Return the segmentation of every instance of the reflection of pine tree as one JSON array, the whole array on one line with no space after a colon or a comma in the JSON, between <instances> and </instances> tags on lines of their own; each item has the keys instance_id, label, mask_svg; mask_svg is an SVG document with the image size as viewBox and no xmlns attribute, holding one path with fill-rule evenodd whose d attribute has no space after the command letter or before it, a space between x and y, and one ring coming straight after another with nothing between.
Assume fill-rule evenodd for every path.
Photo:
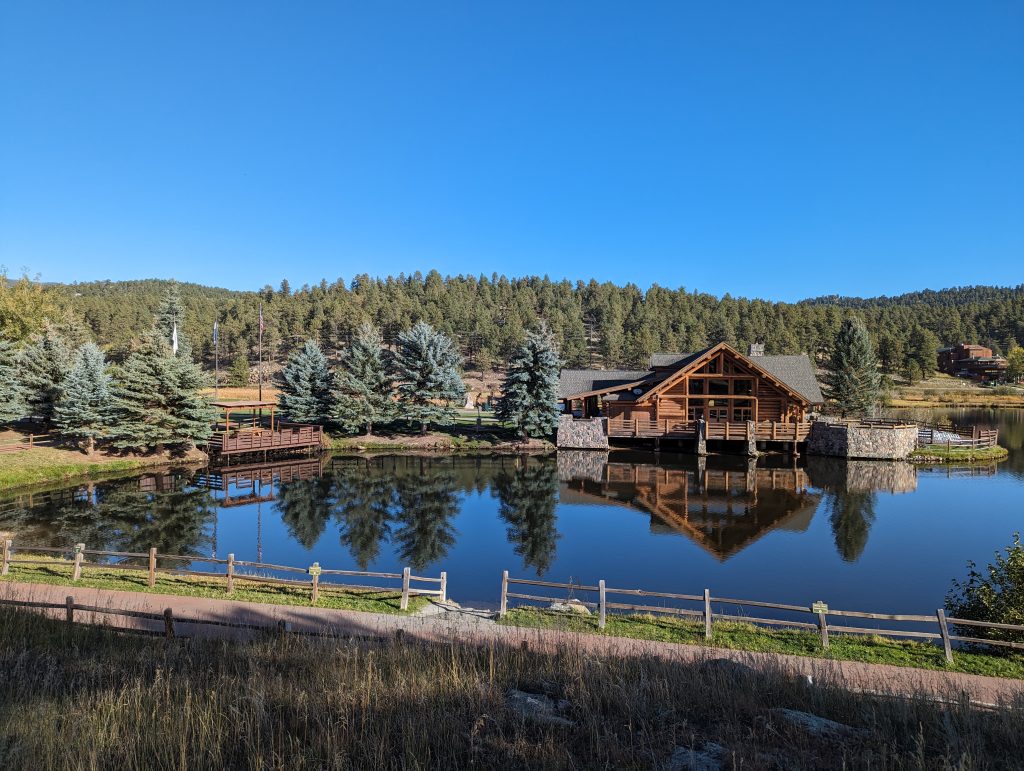
<instances>
[{"instance_id":1,"label":"reflection of pine tree","mask_svg":"<svg viewBox=\"0 0 1024 771\"><path fill-rule=\"evenodd\" d=\"M522 557L526 567L533 567L539 575L544 575L553 561L559 536L556 526L556 498L558 482L557 471L553 463L526 463L520 468L509 474L498 475L495 479L494 486L500 501L499 515L509 524L508 539L514 546L515 553Z\"/></svg>"},{"instance_id":2,"label":"reflection of pine tree","mask_svg":"<svg viewBox=\"0 0 1024 771\"><path fill-rule=\"evenodd\" d=\"M419 570L443 558L455 541L456 532L450 521L456 514L459 507L454 476L449 469L441 467L430 467L429 462L423 462L419 474L403 475L396 480L398 519L402 526L395 532L395 540L399 547L399 555L414 568Z\"/></svg>"},{"instance_id":3,"label":"reflection of pine tree","mask_svg":"<svg viewBox=\"0 0 1024 771\"><path fill-rule=\"evenodd\" d=\"M141 490L139 480L128 481L109 488L104 486L99 493L97 511L100 519L119 545L118 550L143 552L155 546L160 554L196 554L204 544L203 526L215 516L216 506L209 490L189 487L183 478L173 478L168 489L153 492Z\"/></svg>"},{"instance_id":4,"label":"reflection of pine tree","mask_svg":"<svg viewBox=\"0 0 1024 771\"><path fill-rule=\"evenodd\" d=\"M855 491L837 490L828 494L826 503L837 549L843 561L854 562L861 556L867 543L869 530L875 519L876 494L872 491Z\"/></svg>"},{"instance_id":5,"label":"reflection of pine tree","mask_svg":"<svg viewBox=\"0 0 1024 771\"><path fill-rule=\"evenodd\" d=\"M331 484L330 479L316 478L307 480L297 480L281 485L277 501L282 520L288 528L291 535L308 550L312 548L323 534L332 509Z\"/></svg>"},{"instance_id":6,"label":"reflection of pine tree","mask_svg":"<svg viewBox=\"0 0 1024 771\"><path fill-rule=\"evenodd\" d=\"M335 511L341 527L340 541L349 551L361 569L366 570L378 557L382 542L390 536L390 526L392 518L390 507L394 496L392 480L372 471L367 465L355 467L336 467L334 477L337 504Z\"/></svg>"}]
</instances>

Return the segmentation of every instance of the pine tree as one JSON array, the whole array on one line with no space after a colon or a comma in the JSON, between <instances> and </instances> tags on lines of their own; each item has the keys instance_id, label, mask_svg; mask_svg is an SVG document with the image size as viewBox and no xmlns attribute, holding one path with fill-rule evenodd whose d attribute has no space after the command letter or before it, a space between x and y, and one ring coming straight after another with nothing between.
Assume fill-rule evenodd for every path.
<instances>
[{"instance_id":1,"label":"pine tree","mask_svg":"<svg viewBox=\"0 0 1024 771\"><path fill-rule=\"evenodd\" d=\"M21 384L20 375L20 358L12 342L0 337L0 425L13 422L25 416L28 408L25 399L25 394Z\"/></svg>"},{"instance_id":2,"label":"pine tree","mask_svg":"<svg viewBox=\"0 0 1024 771\"><path fill-rule=\"evenodd\" d=\"M34 336L30 345L24 352L21 361L21 382L30 415L40 419L49 426L52 422L55 406L60 397L64 380L71 371L74 361L74 351L63 336L58 333L52 325L47 325L42 332Z\"/></svg>"},{"instance_id":3,"label":"pine tree","mask_svg":"<svg viewBox=\"0 0 1024 771\"><path fill-rule=\"evenodd\" d=\"M64 438L83 443L86 453L92 454L97 440L105 436L110 425L113 400L110 377L103 352L94 343L87 343L77 351L73 368L64 381L61 396L54 411L54 424Z\"/></svg>"},{"instance_id":4,"label":"pine tree","mask_svg":"<svg viewBox=\"0 0 1024 771\"><path fill-rule=\"evenodd\" d=\"M330 419L332 409L333 379L327 358L315 341L308 340L301 349L293 353L289 358L279 377L279 392L278 401L281 409L290 420L303 423L326 424Z\"/></svg>"},{"instance_id":5,"label":"pine tree","mask_svg":"<svg viewBox=\"0 0 1024 771\"><path fill-rule=\"evenodd\" d=\"M525 442L528 437L543 437L552 435L557 427L559 416L558 391L561 363L553 340L545 326L538 333L527 333L526 338L509 362L497 410L497 418L513 425Z\"/></svg>"},{"instance_id":6,"label":"pine tree","mask_svg":"<svg viewBox=\"0 0 1024 771\"><path fill-rule=\"evenodd\" d=\"M932 331L917 325L911 332L908 347L909 357L917 361L921 370L922 378L926 379L933 376L937 368L937 350L939 346L939 339Z\"/></svg>"},{"instance_id":7,"label":"pine tree","mask_svg":"<svg viewBox=\"0 0 1024 771\"><path fill-rule=\"evenodd\" d=\"M250 369L247 356L244 352L240 352L233 360L229 371L228 382L230 386L239 387L244 387L249 385L250 375Z\"/></svg>"},{"instance_id":8,"label":"pine tree","mask_svg":"<svg viewBox=\"0 0 1024 771\"><path fill-rule=\"evenodd\" d=\"M849 413L866 413L873 408L878 398L880 382L875 355L867 332L862 322L856 318L844 320L832 349L826 382L829 398L833 400L841 414L845 416Z\"/></svg>"},{"instance_id":9,"label":"pine tree","mask_svg":"<svg viewBox=\"0 0 1024 771\"><path fill-rule=\"evenodd\" d=\"M185 308L181 298L178 283L172 281L162 298L156 314L156 329L163 339L171 346L176 331L178 343L178 356L191 357L191 346L184 332Z\"/></svg>"},{"instance_id":10,"label":"pine tree","mask_svg":"<svg viewBox=\"0 0 1024 771\"><path fill-rule=\"evenodd\" d=\"M342 353L335 379L336 384L333 416L336 423L345 431L354 433L364 429L367 435L372 435L374 425L390 420L394 413L393 386L380 332L372 325L364 324L357 331L351 343Z\"/></svg>"},{"instance_id":11,"label":"pine tree","mask_svg":"<svg viewBox=\"0 0 1024 771\"><path fill-rule=\"evenodd\" d=\"M112 432L112 445L118 449L142 452L159 452L167 449L173 454L182 454L209 438L216 412L198 392L206 385L203 374L189 357L173 357L169 346L158 331L154 330L140 350L131 356L116 373L114 392L115 427Z\"/></svg>"},{"instance_id":12,"label":"pine tree","mask_svg":"<svg viewBox=\"0 0 1024 771\"><path fill-rule=\"evenodd\" d=\"M452 340L425 322L420 322L398 336L398 349L394 358L393 370L402 416L420 424L422 432L426 433L429 424L448 425L454 421L454 410L451 406L452 401L461 403L466 390L460 374L461 358Z\"/></svg>"}]
</instances>

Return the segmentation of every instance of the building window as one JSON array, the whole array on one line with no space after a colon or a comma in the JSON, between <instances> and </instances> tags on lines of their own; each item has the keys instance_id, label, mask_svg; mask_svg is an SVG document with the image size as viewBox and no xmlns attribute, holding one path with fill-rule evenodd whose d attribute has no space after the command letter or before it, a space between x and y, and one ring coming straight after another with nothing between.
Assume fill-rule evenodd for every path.
<instances>
[{"instance_id":1,"label":"building window","mask_svg":"<svg viewBox=\"0 0 1024 771\"><path fill-rule=\"evenodd\" d=\"M744 422L753 420L753 406L751 401L747 400L739 400L734 403L733 410L733 420L739 422Z\"/></svg>"},{"instance_id":2,"label":"building window","mask_svg":"<svg viewBox=\"0 0 1024 771\"><path fill-rule=\"evenodd\" d=\"M689 379L688 394L705 394L704 385L704 379Z\"/></svg>"},{"instance_id":3,"label":"building window","mask_svg":"<svg viewBox=\"0 0 1024 771\"><path fill-rule=\"evenodd\" d=\"M739 379L734 381L734 394L739 395L753 395L753 380L745 380Z\"/></svg>"},{"instance_id":4,"label":"building window","mask_svg":"<svg viewBox=\"0 0 1024 771\"><path fill-rule=\"evenodd\" d=\"M708 409L709 421L728 421L729 417L729 411L728 407L722 406L717 407L712 407Z\"/></svg>"},{"instance_id":5,"label":"building window","mask_svg":"<svg viewBox=\"0 0 1024 771\"><path fill-rule=\"evenodd\" d=\"M712 379L708 381L709 387L708 393L712 395L727 395L729 392L729 381L724 379Z\"/></svg>"},{"instance_id":6,"label":"building window","mask_svg":"<svg viewBox=\"0 0 1024 771\"><path fill-rule=\"evenodd\" d=\"M704 406L703 401L699 400L695 402L691 401L688 407L687 414L687 420L693 422L704 418Z\"/></svg>"}]
</instances>

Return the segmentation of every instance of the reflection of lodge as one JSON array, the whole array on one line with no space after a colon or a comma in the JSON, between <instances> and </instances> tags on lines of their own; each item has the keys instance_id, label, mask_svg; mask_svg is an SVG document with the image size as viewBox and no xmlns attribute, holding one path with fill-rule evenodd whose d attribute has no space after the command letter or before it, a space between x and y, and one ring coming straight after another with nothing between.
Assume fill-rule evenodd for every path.
<instances>
[{"instance_id":1,"label":"reflection of lodge","mask_svg":"<svg viewBox=\"0 0 1024 771\"><path fill-rule=\"evenodd\" d=\"M757 468L754 462L734 468L709 468L702 462L692 469L622 463L607 463L601 482L574 480L564 483L560 497L563 502L592 500L596 497L649 513L652 517L651 531L657 533L682 533L718 559L724 560L736 554L773 529L805 531L820 501L820 495L808 491L809 481L803 468Z\"/></svg>"},{"instance_id":2,"label":"reflection of lodge","mask_svg":"<svg viewBox=\"0 0 1024 771\"><path fill-rule=\"evenodd\" d=\"M323 460L319 458L295 460L205 469L196 476L196 484L211 490L224 492L219 502L224 508L260 502L275 501L277 494L276 486L294 481L318 478L323 474Z\"/></svg>"}]
</instances>

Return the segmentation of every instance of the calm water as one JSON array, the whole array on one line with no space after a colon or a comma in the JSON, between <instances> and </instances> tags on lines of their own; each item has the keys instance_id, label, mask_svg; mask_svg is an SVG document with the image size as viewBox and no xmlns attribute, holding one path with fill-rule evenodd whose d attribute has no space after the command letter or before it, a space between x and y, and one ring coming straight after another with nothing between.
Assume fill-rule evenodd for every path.
<instances>
[{"instance_id":1,"label":"calm water","mask_svg":"<svg viewBox=\"0 0 1024 771\"><path fill-rule=\"evenodd\" d=\"M952 578L963 576L967 560L986 561L1024 526L1024 410L949 413L956 421L997 425L1012 457L1002 464L967 469L917 468L904 463L768 458L749 465L745 458L691 456L629 452L560 454L557 459L538 459L395 456L292 461L250 470L149 475L0 500L0 529L25 542L50 545L86 544L136 552L155 544L164 553L226 556L299 566L397 570L406 564L425 576L447 570L451 596L464 604L494 606L503 568L515 575L592 583L603 577L610 585L699 594L707 586L717 595L800 603L823 599L835 607L927 613L940 606Z\"/></svg>"}]
</instances>

